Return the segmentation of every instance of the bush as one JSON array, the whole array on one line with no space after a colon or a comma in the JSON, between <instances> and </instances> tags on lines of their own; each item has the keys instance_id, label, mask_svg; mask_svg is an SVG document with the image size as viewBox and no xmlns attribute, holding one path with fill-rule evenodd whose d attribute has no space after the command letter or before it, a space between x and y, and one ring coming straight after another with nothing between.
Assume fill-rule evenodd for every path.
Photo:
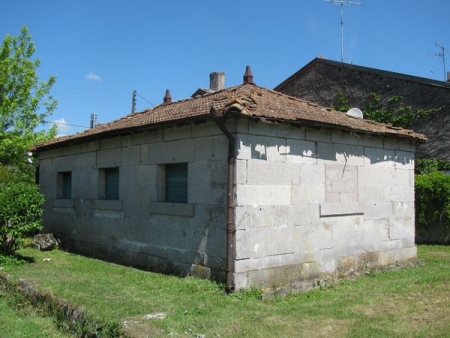
<instances>
[{"instance_id":1,"label":"bush","mask_svg":"<svg viewBox=\"0 0 450 338\"><path fill-rule=\"evenodd\" d=\"M417 175L415 179L416 213L416 227L418 234L432 231L431 228L438 229L442 228L442 232L443 238L440 238L439 242L444 243L450 243L450 176L444 174L440 172L433 172L429 174Z\"/></svg>"},{"instance_id":2,"label":"bush","mask_svg":"<svg viewBox=\"0 0 450 338\"><path fill-rule=\"evenodd\" d=\"M43 211L42 206L44 202L44 196L38 190L38 186L31 183L10 181L10 182L0 184L0 253L9 255L14 253L21 245L27 236L33 235L42 229L41 218Z\"/></svg>"}]
</instances>

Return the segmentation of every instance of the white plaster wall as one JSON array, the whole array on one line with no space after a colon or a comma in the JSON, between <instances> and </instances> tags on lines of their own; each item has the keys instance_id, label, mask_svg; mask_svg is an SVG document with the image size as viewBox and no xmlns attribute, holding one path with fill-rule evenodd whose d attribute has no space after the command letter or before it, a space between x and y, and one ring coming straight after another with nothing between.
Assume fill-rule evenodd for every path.
<instances>
[{"instance_id":1,"label":"white plaster wall","mask_svg":"<svg viewBox=\"0 0 450 338\"><path fill-rule=\"evenodd\" d=\"M255 285L273 286L318 278L327 275L345 275L354 271L414 258L416 254L414 243L414 144L406 141L384 139L368 135L300 128L284 125L275 125L241 121L238 129L235 196L236 200L236 258L235 275L236 289Z\"/></svg>"}]
</instances>

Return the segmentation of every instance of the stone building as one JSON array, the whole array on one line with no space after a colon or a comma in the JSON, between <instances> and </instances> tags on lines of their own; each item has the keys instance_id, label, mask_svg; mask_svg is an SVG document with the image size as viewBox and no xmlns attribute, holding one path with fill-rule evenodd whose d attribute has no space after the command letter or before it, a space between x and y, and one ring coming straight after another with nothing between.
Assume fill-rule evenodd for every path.
<instances>
[{"instance_id":1,"label":"stone building","mask_svg":"<svg viewBox=\"0 0 450 338\"><path fill-rule=\"evenodd\" d=\"M363 110L367 103L372 93L379 95L384 100L397 96L402 97L402 104L420 110L439 109L439 111L415 122L413 129L427 136L428 142L421 144L417 150L417 158L428 158L435 157L450 160L450 82L440 81L397 73L340 62L330 60L322 58L316 58L278 85L274 90L327 107L335 105L339 93L343 94L352 107L357 107Z\"/></svg>"},{"instance_id":2,"label":"stone building","mask_svg":"<svg viewBox=\"0 0 450 338\"><path fill-rule=\"evenodd\" d=\"M80 133L51 140L36 146L34 151L39 160L40 187L46 197L44 219L45 229L58 235L68 249L98 258L151 270L183 275L198 274L225 282L230 290L256 286L275 287L288 284L310 285L323 276L343 276L356 271L410 260L416 257L414 238L414 153L416 145L426 139L421 134L360 119L255 85L248 67L242 85L216 90L173 103L167 92L163 104Z\"/></svg>"}]
</instances>

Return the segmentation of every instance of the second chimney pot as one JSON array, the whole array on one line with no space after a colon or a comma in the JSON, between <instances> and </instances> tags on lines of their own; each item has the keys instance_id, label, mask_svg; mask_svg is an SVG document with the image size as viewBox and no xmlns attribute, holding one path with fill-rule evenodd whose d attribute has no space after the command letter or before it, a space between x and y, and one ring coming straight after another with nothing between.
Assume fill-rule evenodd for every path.
<instances>
[{"instance_id":1,"label":"second chimney pot","mask_svg":"<svg viewBox=\"0 0 450 338\"><path fill-rule=\"evenodd\" d=\"M210 73L210 89L216 91L221 90L225 88L225 73L223 72L214 72Z\"/></svg>"}]
</instances>

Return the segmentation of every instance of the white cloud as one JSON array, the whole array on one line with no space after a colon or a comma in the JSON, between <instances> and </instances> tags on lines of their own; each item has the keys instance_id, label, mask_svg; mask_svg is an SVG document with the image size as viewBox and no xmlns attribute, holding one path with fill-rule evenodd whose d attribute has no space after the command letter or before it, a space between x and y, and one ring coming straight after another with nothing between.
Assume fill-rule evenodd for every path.
<instances>
[{"instance_id":1,"label":"white cloud","mask_svg":"<svg viewBox=\"0 0 450 338\"><path fill-rule=\"evenodd\" d=\"M103 80L101 76L97 74L95 74L91 72L87 73L89 74L86 74L85 78L88 80L97 81L99 82Z\"/></svg>"},{"instance_id":2,"label":"white cloud","mask_svg":"<svg viewBox=\"0 0 450 338\"><path fill-rule=\"evenodd\" d=\"M64 118L62 118L54 121L54 123L57 127L58 133L57 131L58 136L63 136L68 134L71 128L71 126L67 124L67 123Z\"/></svg>"}]
</instances>

